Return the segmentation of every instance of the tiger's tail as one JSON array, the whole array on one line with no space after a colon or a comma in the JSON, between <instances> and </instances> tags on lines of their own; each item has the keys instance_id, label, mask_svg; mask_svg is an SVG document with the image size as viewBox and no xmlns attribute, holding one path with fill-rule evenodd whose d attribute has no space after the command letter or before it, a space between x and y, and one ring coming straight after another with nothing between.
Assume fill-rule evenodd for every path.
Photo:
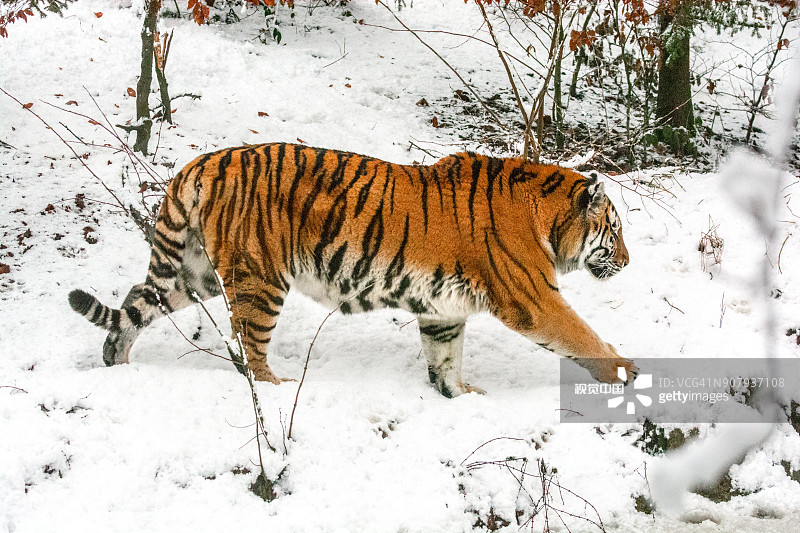
<instances>
[{"instance_id":1,"label":"tiger's tail","mask_svg":"<svg viewBox=\"0 0 800 533\"><path fill-rule=\"evenodd\" d=\"M137 324L141 324L142 320L140 311L136 307L132 306L120 309L114 309L101 303L96 297L83 290L77 289L70 292L68 297L70 305L76 312L82 315L93 324L106 330L113 331L135 328Z\"/></svg>"}]
</instances>

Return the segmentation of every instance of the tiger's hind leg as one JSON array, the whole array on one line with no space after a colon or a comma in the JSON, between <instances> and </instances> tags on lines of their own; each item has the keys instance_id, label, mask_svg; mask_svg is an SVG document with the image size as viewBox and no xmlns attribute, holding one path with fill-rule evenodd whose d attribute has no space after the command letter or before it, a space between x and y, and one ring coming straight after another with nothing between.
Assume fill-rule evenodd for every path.
<instances>
[{"instance_id":1,"label":"tiger's hind leg","mask_svg":"<svg viewBox=\"0 0 800 533\"><path fill-rule=\"evenodd\" d=\"M446 397L451 398L468 392L485 393L482 389L464 384L461 380L461 369L464 338L465 320L435 320L418 317L418 321L423 351L427 360L430 382Z\"/></svg>"},{"instance_id":2,"label":"tiger's hind leg","mask_svg":"<svg viewBox=\"0 0 800 533\"><path fill-rule=\"evenodd\" d=\"M136 285L129 292L122 305L122 309L126 310L132 318L138 318L138 322L131 327L110 330L103 347L103 360L107 366L128 363L130 351L134 343L143 330L156 319L184 308L195 302L180 280L176 278L171 290L156 293L147 282Z\"/></svg>"},{"instance_id":3,"label":"tiger's hind leg","mask_svg":"<svg viewBox=\"0 0 800 533\"><path fill-rule=\"evenodd\" d=\"M161 317L184 308L198 301L203 301L220 294L215 272L198 240L192 236L180 243L157 233L146 281L133 287L127 295L121 308L130 319L120 324L121 327L110 327L103 349L103 360L107 366L129 362L129 353L139 334L153 321Z\"/></svg>"},{"instance_id":4,"label":"tiger's hind leg","mask_svg":"<svg viewBox=\"0 0 800 533\"><path fill-rule=\"evenodd\" d=\"M281 287L265 282L260 276L244 271L237 271L230 279L225 281L225 289L228 295L232 314L231 321L233 333L240 335L246 353L248 366L257 381L266 381L276 384L293 379L278 378L272 371L267 362L267 350L288 290L288 286Z\"/></svg>"}]
</instances>

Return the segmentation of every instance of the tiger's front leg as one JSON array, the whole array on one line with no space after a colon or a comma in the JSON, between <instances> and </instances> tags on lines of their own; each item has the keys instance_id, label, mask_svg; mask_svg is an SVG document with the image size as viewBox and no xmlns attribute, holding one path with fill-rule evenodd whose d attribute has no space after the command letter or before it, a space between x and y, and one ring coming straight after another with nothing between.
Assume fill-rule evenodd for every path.
<instances>
[{"instance_id":1,"label":"tiger's front leg","mask_svg":"<svg viewBox=\"0 0 800 533\"><path fill-rule=\"evenodd\" d=\"M613 346L603 341L597 334L567 303L558 292L553 291L532 306L522 306L517 302L503 307L498 313L499 317L507 326L524 335L544 348L575 361L579 365L588 370L594 379L601 382L612 383L620 381L618 367L624 368L627 376L635 375L639 370L632 361L619 355Z\"/></svg>"},{"instance_id":2,"label":"tiger's front leg","mask_svg":"<svg viewBox=\"0 0 800 533\"><path fill-rule=\"evenodd\" d=\"M461 379L461 370L464 338L465 320L435 320L418 317L418 321L423 351L427 360L430 382L446 397L451 398L469 392L484 394L484 390L463 383Z\"/></svg>"}]
</instances>

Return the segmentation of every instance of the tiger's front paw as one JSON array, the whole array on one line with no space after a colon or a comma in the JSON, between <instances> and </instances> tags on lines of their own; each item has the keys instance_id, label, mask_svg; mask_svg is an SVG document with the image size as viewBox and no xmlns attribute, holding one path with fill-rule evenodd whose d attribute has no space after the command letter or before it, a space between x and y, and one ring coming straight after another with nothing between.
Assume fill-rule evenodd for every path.
<instances>
[{"instance_id":1,"label":"tiger's front paw","mask_svg":"<svg viewBox=\"0 0 800 533\"><path fill-rule=\"evenodd\" d=\"M632 360L619 356L615 358L594 359L593 364L586 366L593 378L600 382L609 383L631 383L638 374L639 370Z\"/></svg>"}]
</instances>

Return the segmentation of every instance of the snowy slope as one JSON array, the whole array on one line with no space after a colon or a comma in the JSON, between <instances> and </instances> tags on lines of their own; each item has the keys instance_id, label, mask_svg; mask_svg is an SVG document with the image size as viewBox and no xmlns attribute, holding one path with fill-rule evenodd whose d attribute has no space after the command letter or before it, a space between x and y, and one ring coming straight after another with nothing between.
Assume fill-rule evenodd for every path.
<instances>
[{"instance_id":1,"label":"snowy slope","mask_svg":"<svg viewBox=\"0 0 800 533\"><path fill-rule=\"evenodd\" d=\"M0 278L0 531L212 531L254 529L285 531L466 531L496 515L511 523L504 530L516 532L515 511L532 508L510 470L490 465L468 471L465 464L525 457L528 471L536 471L537 459L557 470L556 481L594 506L564 492L552 504L577 516L548 517L552 530L598 531L580 516L602 523L608 531L793 531L800 529L800 485L785 476L781 459L800 469L800 436L787 424L731 471L735 485L751 493L718 505L695 495L691 505L712 520L691 524L635 511L634 496L647 493L646 465L657 461L633 445L639 426L612 427L558 423L558 359L511 332L490 316L476 316L467 323L464 378L489 393L446 400L429 385L414 317L397 310L330 318L316 340L295 418L293 442L282 438L298 385L257 384L272 443L289 454L266 454L265 463L273 479L285 468L276 501L265 503L247 490L256 477L253 411L247 384L226 361L193 351L167 319L157 322L136 342L130 364L106 369L100 357L104 334L69 309L66 294L75 287L92 289L105 303L118 305L131 285L143 281L149 249L137 227L113 206L111 197L40 122L3 95L0 99L0 138L14 148L0 150L0 259L11 270ZM410 139L448 154L462 147L429 124L433 110L414 105L422 97L431 102L462 86L413 36L355 23L397 27L390 14L372 2L350 2L350 17L340 8L297 9L294 22L283 19L281 46L257 42L258 16L236 25L199 27L188 21L163 19L176 33L167 71L172 94L199 93L203 98L174 101L176 128L162 128L154 161L163 177L206 150L245 143L303 140L311 145L350 150L404 163L431 157L409 146ZM600 334L628 357L749 357L762 355L760 303L748 285L765 245L721 194L721 179L715 174L683 175L666 169L618 179L664 182L672 194L660 194L664 208L608 181L607 189L621 214L632 263L603 285L578 272L561 280L565 297ZM139 179L124 172L126 156L101 146L115 140L89 121L49 106L44 101L100 119L90 94L114 125L132 118L134 103L125 90L136 85L140 18L108 0L85 0L58 17L16 25L0 45L1 88L27 103L71 142L74 133L99 146L72 145L103 181L127 202L138 202ZM328 311L301 295L291 293L270 346L270 364L279 376L299 378L312 337ZM782 251L765 250L775 262L781 330L800 326L798 218L787 210L781 228ZM493 49L441 33L425 36L489 96L501 89L504 76ZM421 2L399 13L411 26L471 33L481 25L473 5L452 0ZM195 308L174 315L176 326L190 337L200 328L199 345L224 355L224 343ZM703 273L697 247L710 215L725 243L722 265ZM793 338L779 338L778 355L799 357ZM800 215L796 182L786 189L788 203ZM218 322L226 321L221 301L209 305ZM538 480L528 477L525 488L537 499ZM76 206L75 194L85 194L85 207Z\"/></svg>"}]
</instances>

